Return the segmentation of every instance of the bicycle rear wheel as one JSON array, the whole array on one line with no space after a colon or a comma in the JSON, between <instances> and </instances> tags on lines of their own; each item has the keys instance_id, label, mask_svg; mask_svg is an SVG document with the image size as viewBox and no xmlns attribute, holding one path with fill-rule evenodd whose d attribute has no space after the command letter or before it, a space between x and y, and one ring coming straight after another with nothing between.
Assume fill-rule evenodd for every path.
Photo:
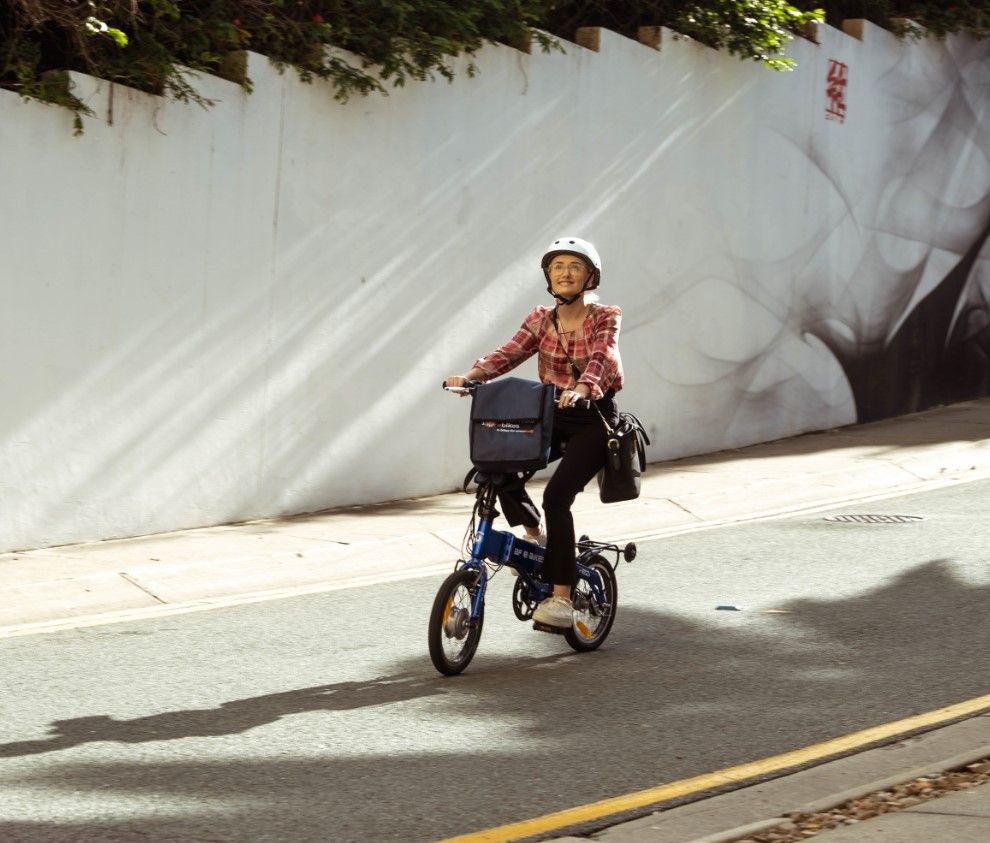
<instances>
[{"instance_id":1,"label":"bicycle rear wheel","mask_svg":"<svg viewBox=\"0 0 990 843\"><path fill-rule=\"evenodd\" d=\"M611 630L615 617L617 606L617 580L613 569L604 557L596 555L585 564L600 575L603 584L604 602L597 599L587 579L579 579L572 592L572 601L574 605L574 618L572 626L563 633L567 642L574 650L581 652L594 650L601 645Z\"/></svg>"},{"instance_id":2,"label":"bicycle rear wheel","mask_svg":"<svg viewBox=\"0 0 990 843\"><path fill-rule=\"evenodd\" d=\"M428 641L431 660L438 671L445 675L456 675L466 668L474 656L480 640L484 619L484 603L480 608L477 620L471 621L471 609L474 595L478 589L479 572L461 570L450 574L441 585L436 595L429 620Z\"/></svg>"}]
</instances>

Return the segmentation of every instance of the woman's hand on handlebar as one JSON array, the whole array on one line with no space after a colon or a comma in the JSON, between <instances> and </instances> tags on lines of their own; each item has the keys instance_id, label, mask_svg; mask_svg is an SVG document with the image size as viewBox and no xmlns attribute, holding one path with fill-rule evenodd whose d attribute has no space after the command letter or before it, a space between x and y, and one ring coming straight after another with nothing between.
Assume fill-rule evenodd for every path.
<instances>
[{"instance_id":1,"label":"woman's hand on handlebar","mask_svg":"<svg viewBox=\"0 0 990 843\"><path fill-rule=\"evenodd\" d=\"M566 389L561 392L558 401L558 406L562 408L569 407L577 407L586 409L590 407L590 389L584 384L579 383L572 389Z\"/></svg>"},{"instance_id":2,"label":"woman's hand on handlebar","mask_svg":"<svg viewBox=\"0 0 990 843\"><path fill-rule=\"evenodd\" d=\"M468 372L468 375L458 375L448 376L443 383L443 388L447 391L457 394L464 397L472 393L474 389L478 384L478 380L473 380L468 376L473 373Z\"/></svg>"},{"instance_id":3,"label":"woman's hand on handlebar","mask_svg":"<svg viewBox=\"0 0 990 843\"><path fill-rule=\"evenodd\" d=\"M485 372L477 367L473 367L470 371L462 375L455 375L449 376L444 380L443 385L444 389L464 396L472 393L475 387L479 385L484 380Z\"/></svg>"}]
</instances>

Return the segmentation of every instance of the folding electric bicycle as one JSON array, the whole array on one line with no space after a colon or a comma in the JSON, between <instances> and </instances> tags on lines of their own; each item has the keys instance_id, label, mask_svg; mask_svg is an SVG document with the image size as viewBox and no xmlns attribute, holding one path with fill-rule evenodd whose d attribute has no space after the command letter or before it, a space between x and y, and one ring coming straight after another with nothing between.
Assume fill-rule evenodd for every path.
<instances>
[{"instance_id":1,"label":"folding electric bicycle","mask_svg":"<svg viewBox=\"0 0 990 843\"><path fill-rule=\"evenodd\" d=\"M517 574L511 598L513 610L518 620L529 621L539 603L552 594L553 586L542 577L544 547L493 527L498 489L505 483L527 479L513 473L470 472L467 479L477 483L476 498L469 526L465 536L465 558L457 561L454 571L443 581L436 595L429 620L428 641L431 659L437 670L446 675L456 675L468 666L476 652L483 628L487 587L492 576L503 567L510 567ZM618 593L615 571L621 559L631 562L636 556L636 545L630 542L622 548L615 544L594 541L584 534L577 542L577 578L572 591L573 621L570 627L560 628L533 624L537 630L560 633L574 650L584 652L597 649L608 636L616 617ZM453 392L468 392L472 387L444 387Z\"/></svg>"}]
</instances>

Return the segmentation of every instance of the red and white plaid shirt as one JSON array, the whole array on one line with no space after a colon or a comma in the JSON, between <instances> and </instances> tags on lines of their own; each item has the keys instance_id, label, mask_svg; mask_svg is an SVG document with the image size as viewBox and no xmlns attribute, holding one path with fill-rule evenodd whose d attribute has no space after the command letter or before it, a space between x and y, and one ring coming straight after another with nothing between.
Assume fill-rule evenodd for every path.
<instances>
[{"instance_id":1,"label":"red and white plaid shirt","mask_svg":"<svg viewBox=\"0 0 990 843\"><path fill-rule=\"evenodd\" d=\"M572 388L578 383L586 384L591 389L590 398L598 400L609 390L620 391L623 383L623 371L617 343L621 319L621 308L594 303L580 328L570 334L558 335L554 325L553 308L539 305L526 317L521 327L508 342L475 362L474 366L484 371L488 380L505 373L535 354L539 353L538 370L541 382L554 385L562 389ZM581 373L580 378L574 379L568 353Z\"/></svg>"}]
</instances>

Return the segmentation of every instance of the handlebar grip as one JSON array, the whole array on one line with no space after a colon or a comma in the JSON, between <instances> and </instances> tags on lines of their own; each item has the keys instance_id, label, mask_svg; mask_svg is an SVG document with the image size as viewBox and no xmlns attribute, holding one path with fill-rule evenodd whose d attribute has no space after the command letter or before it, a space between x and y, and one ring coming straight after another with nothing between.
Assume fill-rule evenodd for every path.
<instances>
[{"instance_id":1,"label":"handlebar grip","mask_svg":"<svg viewBox=\"0 0 990 843\"><path fill-rule=\"evenodd\" d=\"M482 384L478 381L466 380L464 384L460 386L448 386L446 378L442 383L442 388L446 390L449 389L462 389L468 391L472 391Z\"/></svg>"},{"instance_id":2,"label":"handlebar grip","mask_svg":"<svg viewBox=\"0 0 990 843\"><path fill-rule=\"evenodd\" d=\"M571 404L569 408L584 409L591 409L592 403L590 398L578 398ZM555 402L559 408L560 390L558 390L556 395Z\"/></svg>"}]
</instances>

